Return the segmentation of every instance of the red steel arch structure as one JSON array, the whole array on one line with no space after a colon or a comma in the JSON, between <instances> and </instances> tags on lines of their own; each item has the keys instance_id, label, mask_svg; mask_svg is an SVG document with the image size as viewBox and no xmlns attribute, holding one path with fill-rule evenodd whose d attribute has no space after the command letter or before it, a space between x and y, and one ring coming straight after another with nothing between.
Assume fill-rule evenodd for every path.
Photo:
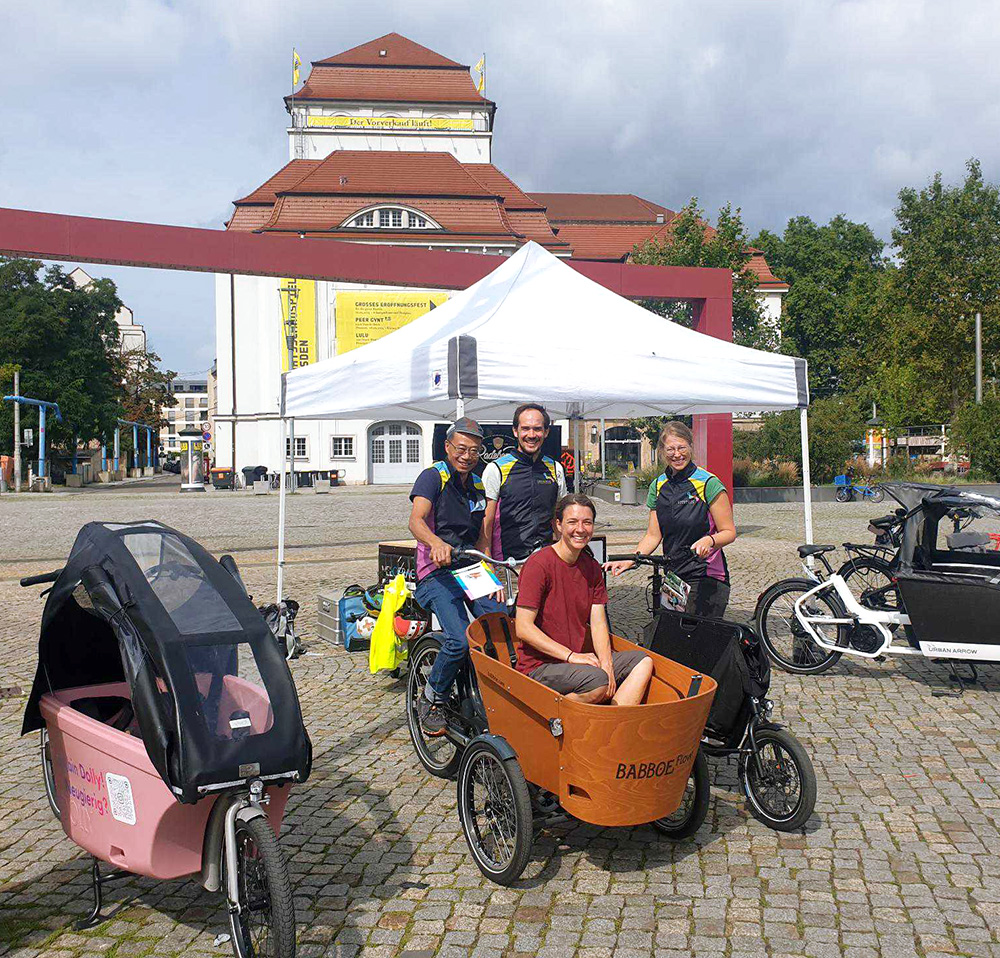
<instances>
[{"instance_id":1,"label":"red steel arch structure","mask_svg":"<svg viewBox=\"0 0 1000 958\"><path fill-rule=\"evenodd\" d=\"M227 274L284 277L391 285L465 289L492 271L498 263L495 256L425 250L413 247L359 244L319 238L293 238L0 208L0 253L37 259ZM666 267L568 260L569 265L594 281L627 298L691 301L698 331L728 341L732 341L732 276L726 269ZM730 414L694 416L695 458L732 489L732 434Z\"/></svg>"}]
</instances>

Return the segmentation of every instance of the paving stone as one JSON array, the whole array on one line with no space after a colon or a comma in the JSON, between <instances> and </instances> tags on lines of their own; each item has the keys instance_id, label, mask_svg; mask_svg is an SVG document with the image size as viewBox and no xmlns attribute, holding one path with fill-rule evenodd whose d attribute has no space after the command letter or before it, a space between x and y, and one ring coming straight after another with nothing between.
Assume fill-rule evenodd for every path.
<instances>
[{"instance_id":1,"label":"paving stone","mask_svg":"<svg viewBox=\"0 0 1000 958\"><path fill-rule=\"evenodd\" d=\"M316 637L316 592L375 579L377 541L406 538L407 489L345 487L331 497L296 496L288 499L289 551L285 590L303 605L297 622L310 653L290 663L315 751L311 780L292 791L280 839L294 885L302 956L439 958L444 955L606 958L721 956L728 958L899 958L953 956L1000 958L1000 670L987 668L959 700L933 697L947 670L922 660L858 661L846 657L821 677L772 673L776 717L807 747L818 777L817 813L801 835L773 833L748 815L733 761L712 760L713 797L707 822L688 843L666 843L651 828L603 829L569 823L541 831L523 881L507 890L487 882L470 860L458 819L454 782L429 777L415 759L403 716L403 683L367 671L367 657L333 649ZM0 910L4 917L4 956L171 955L224 958L230 946L213 944L227 925L223 896L207 894L193 881L126 880L107 889L109 922L81 935L71 925L87 908L89 857L65 838L38 785L37 738L19 736L23 699L0 701ZM168 488L124 489L0 498L0 604L5 683L31 687L42 604L35 591L18 588L16 577L60 566L83 522L151 516L191 533L216 554L234 552L251 593L273 596L277 499L210 492L196 502ZM740 538L727 550L733 582L731 617L749 620L757 594L774 579L797 572L802 510L792 504L736 507ZM821 503L816 506L816 541L866 541L871 506ZM642 575L634 573L610 584L610 611L617 630L635 638L645 621ZM634 546L644 526L644 510L602 503L600 518L614 548Z\"/></svg>"}]
</instances>

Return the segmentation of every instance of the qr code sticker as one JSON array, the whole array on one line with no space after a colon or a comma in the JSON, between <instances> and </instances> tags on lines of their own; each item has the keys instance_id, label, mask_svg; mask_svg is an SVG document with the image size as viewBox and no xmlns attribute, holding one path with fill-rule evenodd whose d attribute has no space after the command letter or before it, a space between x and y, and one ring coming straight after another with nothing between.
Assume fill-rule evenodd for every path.
<instances>
[{"instance_id":1,"label":"qr code sticker","mask_svg":"<svg viewBox=\"0 0 1000 958\"><path fill-rule=\"evenodd\" d=\"M113 818L117 821L131 825L136 825L135 807L129 778L111 773L106 773L105 777L110 803L110 811Z\"/></svg>"}]
</instances>

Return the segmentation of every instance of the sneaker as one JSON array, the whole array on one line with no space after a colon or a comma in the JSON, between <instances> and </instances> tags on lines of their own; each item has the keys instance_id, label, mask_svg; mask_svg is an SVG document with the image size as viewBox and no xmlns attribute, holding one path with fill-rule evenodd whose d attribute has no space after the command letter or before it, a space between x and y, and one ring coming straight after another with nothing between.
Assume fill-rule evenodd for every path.
<instances>
[{"instance_id":1,"label":"sneaker","mask_svg":"<svg viewBox=\"0 0 1000 958\"><path fill-rule=\"evenodd\" d=\"M445 734L447 727L447 722L442 710L427 700L426 696L421 695L417 707L418 719L423 733L430 737L437 737Z\"/></svg>"}]
</instances>

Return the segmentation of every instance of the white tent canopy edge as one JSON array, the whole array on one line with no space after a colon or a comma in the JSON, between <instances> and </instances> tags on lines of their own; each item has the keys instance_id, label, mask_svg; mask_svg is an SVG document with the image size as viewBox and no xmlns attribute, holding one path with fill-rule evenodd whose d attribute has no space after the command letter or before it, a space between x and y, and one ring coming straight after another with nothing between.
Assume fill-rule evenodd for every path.
<instances>
[{"instance_id":1,"label":"white tent canopy edge","mask_svg":"<svg viewBox=\"0 0 1000 958\"><path fill-rule=\"evenodd\" d=\"M748 348L710 337L664 319L583 276L535 243L528 243L483 279L402 328L370 344L281 376L282 444L288 420L351 418L448 418L465 414L479 418L506 418L527 397L544 404L554 418L622 418L801 409L806 542L813 541L808 461L807 368L803 359ZM282 456L279 514L278 601L282 598L284 554L286 457Z\"/></svg>"}]
</instances>

